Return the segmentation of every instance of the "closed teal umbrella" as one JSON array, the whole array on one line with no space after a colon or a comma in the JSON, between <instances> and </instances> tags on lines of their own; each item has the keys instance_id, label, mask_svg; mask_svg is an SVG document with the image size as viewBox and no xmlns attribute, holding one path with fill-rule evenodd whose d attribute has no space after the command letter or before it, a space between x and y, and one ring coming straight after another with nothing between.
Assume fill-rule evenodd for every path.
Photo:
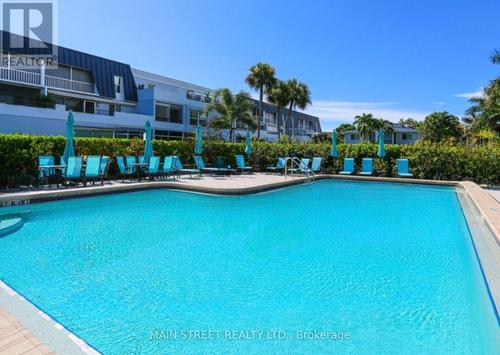
<instances>
[{"instance_id":1,"label":"closed teal umbrella","mask_svg":"<svg viewBox=\"0 0 500 355\"><path fill-rule=\"evenodd\" d=\"M69 157L74 156L75 156L75 152L73 140L74 140L74 119L72 113L73 112L69 112L66 122L66 143L63 155L63 159L66 164L67 162Z\"/></svg>"},{"instance_id":2,"label":"closed teal umbrella","mask_svg":"<svg viewBox=\"0 0 500 355\"><path fill-rule=\"evenodd\" d=\"M202 147L202 130L200 126L198 126L196 132L196 142L194 152L196 154L201 154L203 150Z\"/></svg>"},{"instance_id":3,"label":"closed teal umbrella","mask_svg":"<svg viewBox=\"0 0 500 355\"><path fill-rule=\"evenodd\" d=\"M385 157L385 150L384 146L385 134L383 129L381 129L379 130L378 139L378 150L377 155L381 158Z\"/></svg>"},{"instance_id":4,"label":"closed teal umbrella","mask_svg":"<svg viewBox=\"0 0 500 355\"><path fill-rule=\"evenodd\" d=\"M153 155L152 136L152 132L151 125L149 121L147 121L145 125L145 137L146 135L144 150L144 161L145 163L149 163L150 159Z\"/></svg>"},{"instance_id":5,"label":"closed teal umbrella","mask_svg":"<svg viewBox=\"0 0 500 355\"><path fill-rule=\"evenodd\" d=\"M330 154L331 157L336 158L338 157L337 144L337 137L336 130L333 130L332 135L332 146Z\"/></svg>"},{"instance_id":6,"label":"closed teal umbrella","mask_svg":"<svg viewBox=\"0 0 500 355\"><path fill-rule=\"evenodd\" d=\"M251 135L249 130L247 130L246 135L246 140L245 153L248 157L252 152L251 139Z\"/></svg>"}]
</instances>

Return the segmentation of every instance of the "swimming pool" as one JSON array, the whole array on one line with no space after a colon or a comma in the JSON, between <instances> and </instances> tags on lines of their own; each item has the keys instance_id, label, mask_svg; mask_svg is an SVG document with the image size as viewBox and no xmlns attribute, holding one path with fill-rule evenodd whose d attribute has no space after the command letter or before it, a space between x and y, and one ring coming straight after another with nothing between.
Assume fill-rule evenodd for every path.
<instances>
[{"instance_id":1,"label":"swimming pool","mask_svg":"<svg viewBox=\"0 0 500 355\"><path fill-rule=\"evenodd\" d=\"M233 197L203 195L167 190L156 190L69 200L5 209L1 213L25 211L26 223L20 230L0 239L0 278L104 354L185 352L319 353L323 352L356 353L492 353L500 347L499 324L476 258L466 223L453 188L369 182L322 181L262 194Z\"/></svg>"}]
</instances>

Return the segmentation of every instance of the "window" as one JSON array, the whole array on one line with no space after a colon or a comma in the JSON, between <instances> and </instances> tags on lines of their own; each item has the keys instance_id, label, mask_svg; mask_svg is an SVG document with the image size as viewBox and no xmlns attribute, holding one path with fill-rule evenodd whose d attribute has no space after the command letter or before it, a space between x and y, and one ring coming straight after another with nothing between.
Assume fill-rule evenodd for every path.
<instances>
[{"instance_id":1,"label":"window","mask_svg":"<svg viewBox=\"0 0 500 355\"><path fill-rule=\"evenodd\" d=\"M168 122L170 117L169 106L163 106L157 105L156 108L156 112L155 119L158 121Z\"/></svg>"},{"instance_id":2,"label":"window","mask_svg":"<svg viewBox=\"0 0 500 355\"><path fill-rule=\"evenodd\" d=\"M172 140L182 140L183 138L183 134L182 132L170 131L159 130L155 130L155 139Z\"/></svg>"},{"instance_id":3,"label":"window","mask_svg":"<svg viewBox=\"0 0 500 355\"><path fill-rule=\"evenodd\" d=\"M85 113L89 113L93 114L95 111L95 103L91 101L85 101Z\"/></svg>"},{"instance_id":4,"label":"window","mask_svg":"<svg viewBox=\"0 0 500 355\"><path fill-rule=\"evenodd\" d=\"M411 140L413 139L413 135L410 133L403 133L402 136L402 140Z\"/></svg>"},{"instance_id":5,"label":"window","mask_svg":"<svg viewBox=\"0 0 500 355\"><path fill-rule=\"evenodd\" d=\"M204 93L192 90L187 90L186 97L191 100L203 102L209 102L210 100L208 94L209 93Z\"/></svg>"},{"instance_id":6,"label":"window","mask_svg":"<svg viewBox=\"0 0 500 355\"><path fill-rule=\"evenodd\" d=\"M123 78L119 76L116 76L114 77L115 93L119 94L120 92L121 94L122 79Z\"/></svg>"},{"instance_id":7,"label":"window","mask_svg":"<svg viewBox=\"0 0 500 355\"><path fill-rule=\"evenodd\" d=\"M122 131L115 131L115 138L142 138L144 132L132 130L126 130Z\"/></svg>"},{"instance_id":8,"label":"window","mask_svg":"<svg viewBox=\"0 0 500 355\"><path fill-rule=\"evenodd\" d=\"M190 125L195 126L199 125L198 124L203 127L206 127L207 122L205 116L203 116L203 112L199 110L195 110L191 109L190 112Z\"/></svg>"},{"instance_id":9,"label":"window","mask_svg":"<svg viewBox=\"0 0 500 355\"><path fill-rule=\"evenodd\" d=\"M356 140L356 135L354 134L350 134L350 140L352 141Z\"/></svg>"},{"instance_id":10,"label":"window","mask_svg":"<svg viewBox=\"0 0 500 355\"><path fill-rule=\"evenodd\" d=\"M83 112L83 100L74 99L64 98L64 103L66 106L66 110L70 110L74 112Z\"/></svg>"},{"instance_id":11,"label":"window","mask_svg":"<svg viewBox=\"0 0 500 355\"><path fill-rule=\"evenodd\" d=\"M264 111L264 122L268 123L269 124L276 125L277 121L276 120L276 113L272 113L270 112Z\"/></svg>"},{"instance_id":12,"label":"window","mask_svg":"<svg viewBox=\"0 0 500 355\"><path fill-rule=\"evenodd\" d=\"M84 137L111 138L113 137L113 132L112 130L108 130L96 128L79 127L75 127L75 137Z\"/></svg>"},{"instance_id":13,"label":"window","mask_svg":"<svg viewBox=\"0 0 500 355\"><path fill-rule=\"evenodd\" d=\"M183 123L182 112L182 106L173 105L167 104L156 105L156 112L155 119L158 121L176 123Z\"/></svg>"}]
</instances>

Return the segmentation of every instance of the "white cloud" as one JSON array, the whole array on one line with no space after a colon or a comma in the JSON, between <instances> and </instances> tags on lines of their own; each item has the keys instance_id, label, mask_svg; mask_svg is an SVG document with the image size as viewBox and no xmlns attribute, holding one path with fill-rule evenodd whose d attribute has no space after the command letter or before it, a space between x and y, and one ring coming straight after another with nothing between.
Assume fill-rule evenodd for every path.
<instances>
[{"instance_id":1,"label":"white cloud","mask_svg":"<svg viewBox=\"0 0 500 355\"><path fill-rule=\"evenodd\" d=\"M483 93L483 89L482 87L477 90L478 91L465 93L455 94L454 97L464 98L466 99L470 99L474 97L482 97Z\"/></svg>"},{"instance_id":2,"label":"white cloud","mask_svg":"<svg viewBox=\"0 0 500 355\"><path fill-rule=\"evenodd\" d=\"M410 117L419 120L423 120L429 113L409 110L408 111L395 108L396 103L392 102L365 102L343 101L314 100L311 105L304 111L307 113L319 117L322 123L326 123L329 127L333 123L342 122L352 122L355 116L365 113L370 113L377 117L386 119L393 122L397 122L402 118L406 118Z\"/></svg>"}]
</instances>

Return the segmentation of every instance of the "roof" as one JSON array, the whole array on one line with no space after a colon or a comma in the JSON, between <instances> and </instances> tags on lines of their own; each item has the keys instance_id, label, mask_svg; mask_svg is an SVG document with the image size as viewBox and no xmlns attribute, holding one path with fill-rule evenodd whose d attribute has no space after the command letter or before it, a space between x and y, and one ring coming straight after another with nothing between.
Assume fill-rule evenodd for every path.
<instances>
[{"instance_id":1,"label":"roof","mask_svg":"<svg viewBox=\"0 0 500 355\"><path fill-rule=\"evenodd\" d=\"M64 47L60 46L55 46L57 49L57 60L59 64L74 67L92 72L93 79L100 96L115 99L114 76L121 76L123 79L124 92L125 100L132 101L137 101L137 93L136 86L130 65L112 60L85 53ZM30 49L30 53L26 53L26 48L13 49L8 47L8 43L7 39L11 34L5 31L0 31L2 38L2 51L30 55L32 50L35 54L39 54L36 49Z\"/></svg>"}]
</instances>

